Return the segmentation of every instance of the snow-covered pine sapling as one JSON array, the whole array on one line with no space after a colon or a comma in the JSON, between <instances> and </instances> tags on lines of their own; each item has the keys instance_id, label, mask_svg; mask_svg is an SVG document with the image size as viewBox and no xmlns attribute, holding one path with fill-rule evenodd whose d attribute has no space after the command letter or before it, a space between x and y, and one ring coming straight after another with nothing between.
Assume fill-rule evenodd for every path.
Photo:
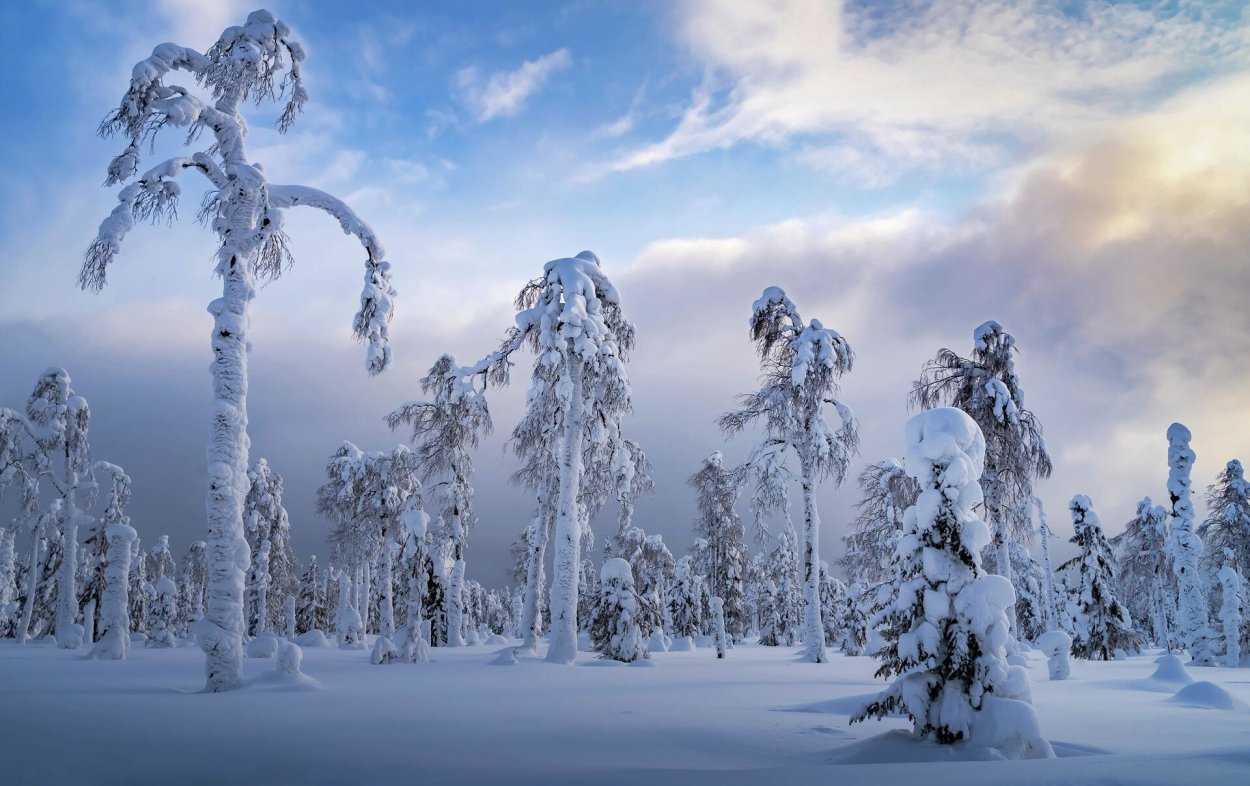
<instances>
[{"instance_id":1,"label":"snow-covered pine sapling","mask_svg":"<svg viewBox=\"0 0 1250 786\"><path fill-rule=\"evenodd\" d=\"M1109 540L1116 555L1117 571L1116 582L1123 602L1134 621L1150 620L1153 644L1171 651L1177 647L1175 620L1177 613L1178 586L1169 548L1168 513L1162 506L1154 505L1149 496L1138 502L1135 516L1126 524L1122 533Z\"/></svg>"},{"instance_id":2,"label":"snow-covered pine sapling","mask_svg":"<svg viewBox=\"0 0 1250 786\"><path fill-rule=\"evenodd\" d=\"M282 93L287 99L277 127L285 133L308 99L300 71L305 52L290 36L290 28L267 11L255 11L242 26L229 27L206 53L169 43L154 48L152 55L136 65L121 104L104 119L99 131L105 136L124 136L127 147L109 164L106 186L128 182L120 191L117 205L86 252L78 283L85 289L99 290L127 232L139 221L172 219L181 189L175 178L189 169L201 173L213 189L200 214L220 238L215 271L223 280L223 295L208 306L215 322L212 333L214 410L208 454L209 585L205 617L196 636L206 655L207 689L216 693L241 685L245 627L244 580L247 562L242 510L248 487L247 383L248 311L259 282L278 278L292 263L281 210L302 205L320 209L338 221L344 232L356 236L366 250L365 284L353 326L357 339L368 341L367 366L370 375L382 372L389 363L388 331L394 294L382 246L373 231L339 199L307 186L270 184L263 166L250 160L245 144L248 125L240 109L249 99L258 103ZM211 144L187 157L172 158L139 174L140 150L160 128L170 125L187 129L189 143L206 130L212 134ZM186 71L208 94L200 99L190 88L165 82L177 70Z\"/></svg>"},{"instance_id":3,"label":"snow-covered pine sapling","mask_svg":"<svg viewBox=\"0 0 1250 786\"><path fill-rule=\"evenodd\" d=\"M776 646L780 645L779 632L781 624L777 607L777 589L773 581L765 577L760 586L758 605L759 627L759 644L763 646Z\"/></svg>"},{"instance_id":4,"label":"snow-covered pine sapling","mask_svg":"<svg viewBox=\"0 0 1250 786\"><path fill-rule=\"evenodd\" d=\"M1240 667L1242 630L1245 618L1246 597L1244 587L1244 579L1236 567L1236 553L1230 548L1225 550L1226 564L1219 570L1217 575L1221 588L1220 617L1224 647L1224 666L1231 668Z\"/></svg>"},{"instance_id":5,"label":"snow-covered pine sapling","mask_svg":"<svg viewBox=\"0 0 1250 786\"><path fill-rule=\"evenodd\" d=\"M1074 602L1074 626L1075 640L1072 652L1076 657L1094 660L1111 660L1116 649L1136 649L1136 638L1128 613L1115 597L1115 570L1111 548L1102 530L1100 521L1087 495L1075 495L1069 504L1073 520L1074 535L1071 541L1079 550L1079 554L1061 566L1061 570L1070 570L1075 573Z\"/></svg>"},{"instance_id":6,"label":"snow-covered pine sapling","mask_svg":"<svg viewBox=\"0 0 1250 786\"><path fill-rule=\"evenodd\" d=\"M339 589L338 605L335 619L337 642L341 649L360 649L364 647L364 631L360 613L352 604L352 583L351 579L346 571L339 571L337 578Z\"/></svg>"},{"instance_id":7,"label":"snow-covered pine sapling","mask_svg":"<svg viewBox=\"0 0 1250 786\"><path fill-rule=\"evenodd\" d=\"M174 630L177 618L177 586L172 578L166 576L156 580L154 587L156 594L156 600L149 612L148 618L147 647L167 648L176 646Z\"/></svg>"},{"instance_id":8,"label":"snow-covered pine sapling","mask_svg":"<svg viewBox=\"0 0 1250 786\"><path fill-rule=\"evenodd\" d=\"M1206 594L1200 571L1202 541L1194 530L1194 514L1192 502L1192 469L1196 456L1190 447L1191 431L1181 423L1174 423L1167 430L1169 467L1168 487L1171 504L1171 521L1168 548L1179 589L1178 623L1180 644L1191 655L1192 665L1210 666L1215 664L1212 643L1214 634L1210 627Z\"/></svg>"},{"instance_id":9,"label":"snow-covered pine sapling","mask_svg":"<svg viewBox=\"0 0 1250 786\"><path fill-rule=\"evenodd\" d=\"M428 514L419 506L420 496L414 494L414 500L402 517L406 534L403 557L404 572L407 582L407 621L398 647L399 657L407 662L415 663L428 661L428 644L425 638L422 612L427 588L426 555L425 545L429 520Z\"/></svg>"},{"instance_id":10,"label":"snow-covered pine sapling","mask_svg":"<svg viewBox=\"0 0 1250 786\"><path fill-rule=\"evenodd\" d=\"M745 600L745 586L747 560L744 542L745 531L741 520L735 509L740 487L733 474L725 467L721 451L716 451L705 460L700 470L691 476L687 482L696 490L698 515L694 525L696 539L691 551L696 571L706 579L708 593L721 599L725 626L729 635L739 640L746 635L749 623Z\"/></svg>"},{"instance_id":11,"label":"snow-covered pine sapling","mask_svg":"<svg viewBox=\"0 0 1250 786\"><path fill-rule=\"evenodd\" d=\"M1009 690L1006 645L1009 634L1007 608L1014 603L1014 592L1005 577L988 575L981 568L979 551L991 541L988 527L973 512L983 499L978 479L984 466L985 442L975 421L959 409L944 407L924 411L907 421L905 433L907 472L918 481L922 490L914 506L905 511L903 535L897 546L897 586L892 604L883 615L882 645L874 654L882 661L876 675L896 677L890 687L852 717L852 723L900 712L912 719L915 737L950 744L965 740L998 748L1006 756L1046 756L1054 753L1037 732L1037 718L1029 704L1006 697Z\"/></svg>"},{"instance_id":12,"label":"snow-covered pine sapling","mask_svg":"<svg viewBox=\"0 0 1250 786\"><path fill-rule=\"evenodd\" d=\"M179 583L180 587L179 593L182 605L180 612L180 627L185 635L189 634L193 637L195 627L203 616L207 584L207 545L205 541L196 541L191 544L181 564Z\"/></svg>"},{"instance_id":13,"label":"snow-covered pine sapling","mask_svg":"<svg viewBox=\"0 0 1250 786\"><path fill-rule=\"evenodd\" d=\"M858 427L850 409L837 398L841 377L853 368L854 354L843 336L814 319L805 324L796 307L780 287L768 287L754 304L749 324L751 337L760 353L762 371L761 386L757 391L739 396L740 409L722 415L718 424L730 436L759 421L763 427L766 441L752 453L751 464L764 463L767 453L792 454L797 458L803 502L803 561L804 613L803 632L806 659L817 663L827 661L820 607L819 545L820 521L815 493L820 482L830 478L836 486L842 484L858 445ZM832 407L840 423L835 429L825 418ZM756 506L768 506L768 498L756 499Z\"/></svg>"},{"instance_id":14,"label":"snow-covered pine sapling","mask_svg":"<svg viewBox=\"0 0 1250 786\"><path fill-rule=\"evenodd\" d=\"M605 559L601 574L600 598L590 632L592 644L600 657L628 663L649 657L638 621L640 603L635 589L632 571L628 562L620 558Z\"/></svg>"},{"instance_id":15,"label":"snow-covered pine sapling","mask_svg":"<svg viewBox=\"0 0 1250 786\"><path fill-rule=\"evenodd\" d=\"M296 623L296 610L297 598L293 595L287 595L283 605L283 612L284 636L288 639L293 639L296 635L295 629Z\"/></svg>"},{"instance_id":16,"label":"snow-covered pine sapling","mask_svg":"<svg viewBox=\"0 0 1250 786\"><path fill-rule=\"evenodd\" d=\"M728 639L726 631L724 609L724 601L719 597L713 596L708 599L709 608L712 618L712 625L714 644L718 659L725 659L728 647Z\"/></svg>"},{"instance_id":17,"label":"snow-covered pine sapling","mask_svg":"<svg viewBox=\"0 0 1250 786\"><path fill-rule=\"evenodd\" d=\"M161 578L168 576L172 578L176 572L176 566L169 545L169 539L167 535L161 535L147 555L147 575L151 581L155 582Z\"/></svg>"},{"instance_id":18,"label":"snow-covered pine sapling","mask_svg":"<svg viewBox=\"0 0 1250 786\"><path fill-rule=\"evenodd\" d=\"M682 557L676 562L673 583L669 596L669 618L671 622L671 634L675 637L692 637L700 635L702 627L702 609L707 590L705 581L694 569L692 558L688 555Z\"/></svg>"},{"instance_id":19,"label":"snow-covered pine sapling","mask_svg":"<svg viewBox=\"0 0 1250 786\"><path fill-rule=\"evenodd\" d=\"M292 548L289 517L283 503L283 479L264 458L258 458L248 469L249 490L244 500L243 515L246 539L251 552L254 556L263 541L269 541L269 589L271 598L282 598L297 591L300 566ZM282 628L281 609L276 603L269 603L266 630L275 631ZM252 618L249 628L256 622Z\"/></svg>"},{"instance_id":20,"label":"snow-covered pine sapling","mask_svg":"<svg viewBox=\"0 0 1250 786\"><path fill-rule=\"evenodd\" d=\"M1036 646L1048 658L1048 666L1049 680L1066 680L1070 675L1070 664L1069 657L1072 647L1072 638L1063 630L1051 630L1041 635L1036 641Z\"/></svg>"},{"instance_id":21,"label":"snow-covered pine sapling","mask_svg":"<svg viewBox=\"0 0 1250 786\"><path fill-rule=\"evenodd\" d=\"M1024 407L1024 394L1015 366L1016 340L992 319L975 328L973 352L968 359L944 347L925 366L911 393L910 404L923 410L943 405L959 408L971 416L981 429L986 443L985 471L981 479L985 499L983 505L987 520L993 532L993 544L1000 557L996 561L998 573L1012 581L1007 543L1012 539L1025 543L1031 536L1031 525L1025 513L1036 481L1050 476L1052 463L1042 435L1042 427L1035 415ZM1014 609L1010 609L1008 616L1015 631Z\"/></svg>"},{"instance_id":22,"label":"snow-covered pine sapling","mask_svg":"<svg viewBox=\"0 0 1250 786\"><path fill-rule=\"evenodd\" d=\"M1054 630L1056 626L1057 599L1054 584L1054 572L1050 558L1049 541L1055 534L1049 529L1043 502L1040 498L1035 496L1033 500L1033 510L1037 512L1038 524L1037 532L1041 540L1042 549L1043 591L1044 610L1043 623L1047 631Z\"/></svg>"}]
</instances>

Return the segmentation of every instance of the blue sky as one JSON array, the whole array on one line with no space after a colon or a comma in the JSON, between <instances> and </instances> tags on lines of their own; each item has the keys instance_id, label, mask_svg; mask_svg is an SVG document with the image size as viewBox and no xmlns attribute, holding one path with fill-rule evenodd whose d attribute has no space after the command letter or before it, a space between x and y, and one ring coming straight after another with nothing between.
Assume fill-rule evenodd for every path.
<instances>
[{"instance_id":1,"label":"blue sky","mask_svg":"<svg viewBox=\"0 0 1250 786\"><path fill-rule=\"evenodd\" d=\"M392 372L370 381L347 331L358 291L359 249L319 216L290 215L297 266L255 301L252 397L253 448L286 475L299 551L325 550L310 498L323 460L343 438L374 448L394 443L380 416L416 393L420 374L445 349L466 360L487 350L510 322L510 297L548 259L592 248L605 262L638 325L633 432L657 464L657 494L640 506L638 523L685 550L693 505L683 481L709 451L723 447L711 420L755 380L744 324L750 302L770 283L785 286L803 310L845 333L861 358L845 389L863 424L865 461L898 452L908 382L940 345L967 352L975 325L995 317L1019 338L1028 402L1043 420L1060 468L1042 490L1057 518L1073 492L1089 493L1114 532L1143 493L1163 497L1166 425L1179 418L1194 427L1201 485L1250 441L1242 392L1248 360L1245 257L1250 176L1250 36L1243 3L873 3L687 1L667 3L270 3L306 46L310 106L286 138L273 131L274 107L252 111L250 151L276 181L314 184L347 199L383 236L399 286ZM127 465L136 479L135 523L148 541L167 529L179 550L202 530L202 445L208 410L207 302L214 296L211 235L190 221L202 187L188 180L179 223L135 230L100 296L74 289L78 260L116 196L99 184L119 144L94 137L95 126L124 90L130 67L166 39L206 50L223 26L242 22L251 6L230 1L154 0L148 3L10 2L1 11L0 137L0 402L18 406L43 366L65 365L94 407L97 454ZM496 440L483 447L479 483L478 576L501 583L505 546L522 526L529 501L505 482L510 465ZM834 556L855 495L852 487L826 490L826 556ZM496 403L497 429L506 436L524 391L523 381ZM166 132L150 162L180 149L180 135Z\"/></svg>"}]
</instances>

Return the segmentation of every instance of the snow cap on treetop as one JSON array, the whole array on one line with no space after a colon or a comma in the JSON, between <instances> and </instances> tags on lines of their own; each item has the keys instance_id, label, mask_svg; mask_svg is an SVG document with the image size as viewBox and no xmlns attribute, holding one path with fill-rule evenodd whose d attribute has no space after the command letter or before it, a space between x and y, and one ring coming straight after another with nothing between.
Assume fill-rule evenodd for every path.
<instances>
[{"instance_id":1,"label":"snow cap on treetop","mask_svg":"<svg viewBox=\"0 0 1250 786\"><path fill-rule=\"evenodd\" d=\"M1079 511L1086 512L1091 511L1093 507L1092 502L1089 497L1083 494L1076 494L1071 500L1069 504L1069 509L1074 512Z\"/></svg>"},{"instance_id":2,"label":"snow cap on treetop","mask_svg":"<svg viewBox=\"0 0 1250 786\"><path fill-rule=\"evenodd\" d=\"M606 582L613 580L633 582L633 577L631 567L627 561L621 558L612 558L604 562L601 572L601 581Z\"/></svg>"},{"instance_id":3,"label":"snow cap on treetop","mask_svg":"<svg viewBox=\"0 0 1250 786\"><path fill-rule=\"evenodd\" d=\"M961 410L951 407L940 407L922 412L910 418L905 427L905 463L910 472L917 472L922 465L931 464L939 460L964 458L968 463L969 481L979 478L984 468L985 442L981 431L974 420Z\"/></svg>"},{"instance_id":4,"label":"snow cap on treetop","mask_svg":"<svg viewBox=\"0 0 1250 786\"><path fill-rule=\"evenodd\" d=\"M1170 443L1186 443L1190 441L1192 437L1190 430L1182 424L1178 422L1172 424L1167 431L1167 438Z\"/></svg>"},{"instance_id":5,"label":"snow cap on treetop","mask_svg":"<svg viewBox=\"0 0 1250 786\"><path fill-rule=\"evenodd\" d=\"M1002 337L1007 346L1011 346L1014 342L1013 337L1005 332L1001 324L993 320L988 320L977 327L974 331L974 346L978 349L985 351L989 350L991 344L995 342L995 337Z\"/></svg>"}]
</instances>

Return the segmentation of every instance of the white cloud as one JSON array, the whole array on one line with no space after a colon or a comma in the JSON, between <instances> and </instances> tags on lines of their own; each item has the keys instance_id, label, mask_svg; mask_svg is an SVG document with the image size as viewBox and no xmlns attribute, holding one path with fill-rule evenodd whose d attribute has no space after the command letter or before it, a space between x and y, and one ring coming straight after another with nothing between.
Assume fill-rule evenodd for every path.
<instances>
[{"instance_id":1,"label":"white cloud","mask_svg":"<svg viewBox=\"0 0 1250 786\"><path fill-rule=\"evenodd\" d=\"M568 49L560 49L531 61L525 61L517 70L496 72L486 77L476 65L460 70L456 75L454 82L458 100L472 113L477 122L483 123L497 117L510 117L519 113L530 96L541 90L553 74L569 67L572 62Z\"/></svg>"},{"instance_id":2,"label":"white cloud","mask_svg":"<svg viewBox=\"0 0 1250 786\"><path fill-rule=\"evenodd\" d=\"M1108 119L1141 107L1168 80L1184 79L1208 69L1246 63L1249 38L1240 6L1189 2L1157 13L1136 4L1089 3L1077 12L1060 3L962 0L930 4L864 5L814 0L744 3L727 0L693 0L685 6L680 36L706 74L674 130L664 140L630 151L612 163L612 169L627 170L745 142L782 146L797 138L831 138L823 155L836 170L869 171L869 182L895 170L960 159L977 166L996 136L1029 140L1093 129Z\"/></svg>"}]
</instances>

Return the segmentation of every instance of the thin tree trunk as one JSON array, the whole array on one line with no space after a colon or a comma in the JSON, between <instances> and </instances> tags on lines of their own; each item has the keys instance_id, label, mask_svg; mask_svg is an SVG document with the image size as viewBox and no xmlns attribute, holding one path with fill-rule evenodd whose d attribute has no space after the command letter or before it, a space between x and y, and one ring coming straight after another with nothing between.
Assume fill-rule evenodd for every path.
<instances>
[{"instance_id":1,"label":"thin tree trunk","mask_svg":"<svg viewBox=\"0 0 1250 786\"><path fill-rule=\"evenodd\" d=\"M39 575L38 564L39 547L43 529L40 519L34 519L31 534L30 554L28 563L26 601L24 605L23 612L15 634L15 639L20 645L28 641L31 621L37 592Z\"/></svg>"},{"instance_id":2,"label":"thin tree trunk","mask_svg":"<svg viewBox=\"0 0 1250 786\"><path fill-rule=\"evenodd\" d=\"M583 403L582 365L569 340L565 357L565 377L570 389L568 406L565 411L560 466L560 484L555 527L556 542L551 599L551 640L546 657L547 662L570 664L574 662L577 652L577 612L581 527L578 499L580 489L583 433L582 423Z\"/></svg>"},{"instance_id":3,"label":"thin tree trunk","mask_svg":"<svg viewBox=\"0 0 1250 786\"><path fill-rule=\"evenodd\" d=\"M395 634L393 575L393 553L390 547L391 540L388 536L382 555L382 577L380 621L380 635L393 641Z\"/></svg>"},{"instance_id":4,"label":"thin tree trunk","mask_svg":"<svg viewBox=\"0 0 1250 786\"><path fill-rule=\"evenodd\" d=\"M541 614L541 594L545 587L545 558L547 544L550 536L547 493L543 491L538 494L538 512L535 519L534 539L528 545L528 558L524 596L519 624L523 641L522 649L532 655L536 654L537 643L542 633Z\"/></svg>"},{"instance_id":5,"label":"thin tree trunk","mask_svg":"<svg viewBox=\"0 0 1250 786\"><path fill-rule=\"evenodd\" d=\"M461 549L457 545L456 552L456 558L448 585L446 605L448 624L447 647L460 647L465 646L465 639L463 633L464 618L463 599L463 592L465 565L464 560L460 558Z\"/></svg>"},{"instance_id":6,"label":"thin tree trunk","mask_svg":"<svg viewBox=\"0 0 1250 786\"><path fill-rule=\"evenodd\" d=\"M816 503L813 471L808 460L802 469L802 489L804 505L804 525L805 537L804 566L805 588L804 625L805 657L813 663L827 662L828 658L825 646L820 604L819 540L820 521Z\"/></svg>"},{"instance_id":7,"label":"thin tree trunk","mask_svg":"<svg viewBox=\"0 0 1250 786\"><path fill-rule=\"evenodd\" d=\"M76 586L78 514L76 502L77 473L70 473L70 487L65 502L62 531L62 546L63 554L58 587L58 602L55 634L58 648L69 649L81 646L81 636L76 636L71 629L75 622L78 612L78 600Z\"/></svg>"}]
</instances>

